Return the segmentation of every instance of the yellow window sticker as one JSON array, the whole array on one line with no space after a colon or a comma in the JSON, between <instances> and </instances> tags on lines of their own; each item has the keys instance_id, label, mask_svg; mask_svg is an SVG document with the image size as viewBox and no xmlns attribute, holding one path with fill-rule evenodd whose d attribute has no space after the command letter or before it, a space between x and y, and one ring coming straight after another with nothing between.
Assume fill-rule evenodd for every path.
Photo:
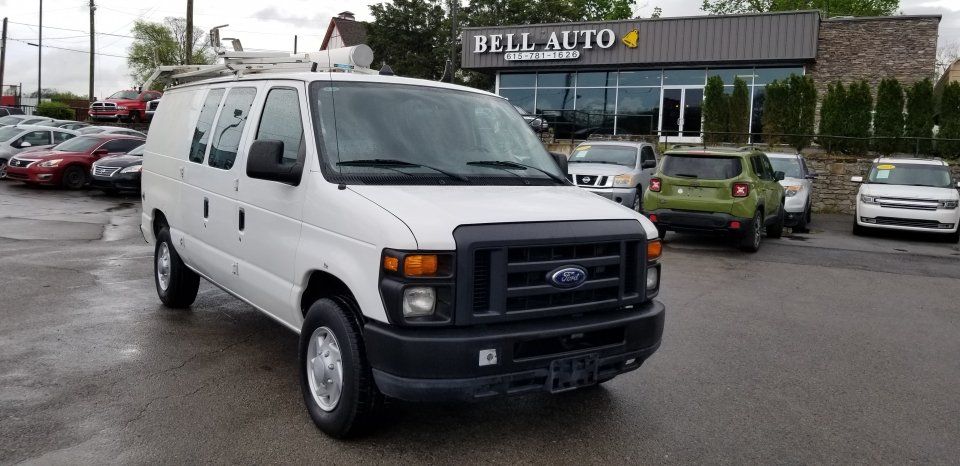
<instances>
[{"instance_id":1,"label":"yellow window sticker","mask_svg":"<svg viewBox=\"0 0 960 466\"><path fill-rule=\"evenodd\" d=\"M883 165L878 165L877 168L879 170L891 170L895 168L895 166L890 164L881 164Z\"/></svg>"},{"instance_id":2,"label":"yellow window sticker","mask_svg":"<svg viewBox=\"0 0 960 466\"><path fill-rule=\"evenodd\" d=\"M580 146L576 148L576 151L583 151L587 150L591 148L592 147L588 145L586 146Z\"/></svg>"},{"instance_id":3,"label":"yellow window sticker","mask_svg":"<svg viewBox=\"0 0 960 466\"><path fill-rule=\"evenodd\" d=\"M876 175L876 179L888 179L890 174L890 170L888 169L879 169Z\"/></svg>"}]
</instances>

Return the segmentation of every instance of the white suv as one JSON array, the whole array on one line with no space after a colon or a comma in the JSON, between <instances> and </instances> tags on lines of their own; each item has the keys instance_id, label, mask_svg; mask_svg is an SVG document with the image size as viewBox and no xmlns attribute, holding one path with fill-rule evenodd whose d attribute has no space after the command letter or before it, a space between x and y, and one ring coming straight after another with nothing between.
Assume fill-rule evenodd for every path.
<instances>
[{"instance_id":1,"label":"white suv","mask_svg":"<svg viewBox=\"0 0 960 466\"><path fill-rule=\"evenodd\" d=\"M201 276L300 334L299 369L303 397L310 416L322 430L333 436L347 436L370 419L383 395L410 401L483 398L536 391L559 392L603 382L638 367L659 348L666 312L658 300L660 244L655 226L640 214L574 187L566 179L566 157L551 157L514 108L503 98L478 90L435 82L389 76L322 72L278 72L219 78L175 87L166 92L152 122L143 157L141 229L147 241L155 244L155 282L160 299L169 307L186 308L194 302Z\"/></svg>"},{"instance_id":2,"label":"white suv","mask_svg":"<svg viewBox=\"0 0 960 466\"><path fill-rule=\"evenodd\" d=\"M858 235L863 234L868 228L891 229L947 234L953 242L960 242L960 209L957 205L960 201L959 184L953 177L946 162L939 160L900 158L879 158L874 161L866 178L859 176L852 177L851 181L862 183L858 192L853 232Z\"/></svg>"}]
</instances>

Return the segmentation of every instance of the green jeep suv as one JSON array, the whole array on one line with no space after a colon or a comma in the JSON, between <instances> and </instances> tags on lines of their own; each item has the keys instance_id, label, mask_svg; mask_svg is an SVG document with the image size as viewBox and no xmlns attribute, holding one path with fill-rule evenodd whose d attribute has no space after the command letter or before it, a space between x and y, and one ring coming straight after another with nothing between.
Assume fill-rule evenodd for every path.
<instances>
[{"instance_id":1,"label":"green jeep suv","mask_svg":"<svg viewBox=\"0 0 960 466\"><path fill-rule=\"evenodd\" d=\"M718 232L736 236L743 251L756 252L759 248L763 229L770 238L779 238L782 234L784 218L784 190L778 181L783 179L784 173L774 171L768 157L762 152L746 149L697 149L685 148L671 150L664 153L659 169L651 179L643 200L643 212L657 225L661 238L669 231Z\"/></svg>"}]
</instances>

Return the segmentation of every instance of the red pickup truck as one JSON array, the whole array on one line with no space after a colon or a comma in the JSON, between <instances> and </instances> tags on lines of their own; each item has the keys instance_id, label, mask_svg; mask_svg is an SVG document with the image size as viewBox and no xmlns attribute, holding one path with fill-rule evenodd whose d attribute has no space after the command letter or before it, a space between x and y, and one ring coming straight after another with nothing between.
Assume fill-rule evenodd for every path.
<instances>
[{"instance_id":1,"label":"red pickup truck","mask_svg":"<svg viewBox=\"0 0 960 466\"><path fill-rule=\"evenodd\" d=\"M147 103L161 97L162 93L158 91L148 91L126 90L117 92L105 99L96 101L91 104L89 110L90 118L94 120L105 120L131 122L145 121Z\"/></svg>"}]
</instances>

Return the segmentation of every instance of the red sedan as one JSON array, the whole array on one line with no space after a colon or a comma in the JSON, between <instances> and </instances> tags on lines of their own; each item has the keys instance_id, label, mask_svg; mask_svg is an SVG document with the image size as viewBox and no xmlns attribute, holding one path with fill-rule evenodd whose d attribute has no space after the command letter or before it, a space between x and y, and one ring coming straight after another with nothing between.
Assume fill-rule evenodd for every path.
<instances>
[{"instance_id":1,"label":"red sedan","mask_svg":"<svg viewBox=\"0 0 960 466\"><path fill-rule=\"evenodd\" d=\"M96 134L76 137L48 149L20 153L9 160L7 170L7 178L31 184L62 186L68 189L80 189L88 183L92 163L106 156L124 154L144 143L144 139L135 137L106 134Z\"/></svg>"}]
</instances>

